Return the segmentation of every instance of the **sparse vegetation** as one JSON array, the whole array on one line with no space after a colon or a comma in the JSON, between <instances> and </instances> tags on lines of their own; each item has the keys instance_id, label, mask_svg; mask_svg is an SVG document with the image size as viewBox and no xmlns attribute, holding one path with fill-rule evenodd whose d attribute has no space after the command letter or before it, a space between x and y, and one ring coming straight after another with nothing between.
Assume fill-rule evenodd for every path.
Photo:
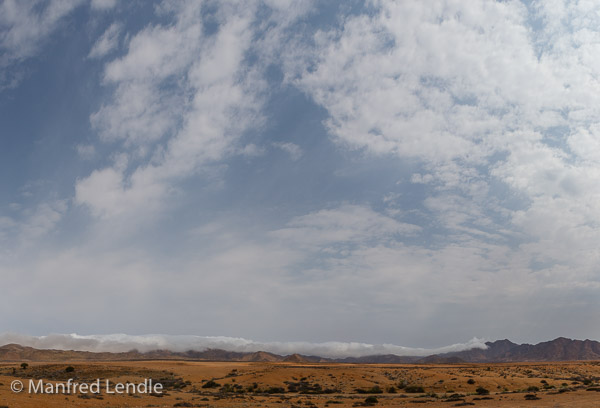
<instances>
[{"instance_id":1,"label":"sparse vegetation","mask_svg":"<svg viewBox=\"0 0 600 408\"><path fill-rule=\"evenodd\" d=\"M383 390L378 386L373 386L372 388L368 389L356 389L355 391L360 394L379 394L383 393Z\"/></svg>"},{"instance_id":2,"label":"sparse vegetation","mask_svg":"<svg viewBox=\"0 0 600 408\"><path fill-rule=\"evenodd\" d=\"M270 394L276 394L285 393L285 389L282 387L270 387L264 391L267 393Z\"/></svg>"},{"instance_id":3,"label":"sparse vegetation","mask_svg":"<svg viewBox=\"0 0 600 408\"><path fill-rule=\"evenodd\" d=\"M221 387L220 386L220 384L219 384L213 380L209 380L204 385L203 383L202 388L208 389Z\"/></svg>"},{"instance_id":4,"label":"sparse vegetation","mask_svg":"<svg viewBox=\"0 0 600 408\"><path fill-rule=\"evenodd\" d=\"M292 382L288 381L284 382L287 386L289 392L297 392L301 394L331 394L339 392L339 390L332 388L323 388L320 384L316 383L310 383L306 377L302 377L299 382Z\"/></svg>"},{"instance_id":5,"label":"sparse vegetation","mask_svg":"<svg viewBox=\"0 0 600 408\"><path fill-rule=\"evenodd\" d=\"M455 402L464 401L464 395L454 393L444 399L445 402Z\"/></svg>"},{"instance_id":6,"label":"sparse vegetation","mask_svg":"<svg viewBox=\"0 0 600 408\"><path fill-rule=\"evenodd\" d=\"M475 390L478 395L488 395L490 391L485 388L480 386Z\"/></svg>"},{"instance_id":7,"label":"sparse vegetation","mask_svg":"<svg viewBox=\"0 0 600 408\"><path fill-rule=\"evenodd\" d=\"M413 366L343 365L337 364L295 365L272 363L241 364L243 374L233 368L236 364L218 365L221 363L197 364L198 372L194 374L186 367L185 377L178 377L178 363L161 370L148 370L125 362L121 365L83 364L79 362L72 366L56 363L35 363L22 370L19 363L0 367L0 374L23 379L43 379L47 381L62 382L71 377L80 382L88 382L92 379L103 378L118 382L120 378L135 383L141 378L150 378L167 386L165 394L129 396L127 398L139 398L139 406L156 406L156 397L164 397L167 406L208 406L223 407L236 405L252 407L260 405L266 408L283 407L309 408L343 406L347 407L435 405L451 407L477 405L487 405L507 408L526 404L525 399L550 399L566 406L578 406L567 403L585 395L589 400L596 396L584 391L599 392L600 363L522 364L492 366L492 375L487 374L486 367L438 365ZM104 394L106 406L113 406L112 396ZM74 400L84 402L76 395L69 395L66 404ZM89 394L87 403L102 397ZM556 387L555 392L543 393L550 387ZM532 372L524 376L525 367ZM573 386L570 381L579 381ZM181 389L188 386L184 394ZM474 384L467 384L472 379Z\"/></svg>"}]
</instances>

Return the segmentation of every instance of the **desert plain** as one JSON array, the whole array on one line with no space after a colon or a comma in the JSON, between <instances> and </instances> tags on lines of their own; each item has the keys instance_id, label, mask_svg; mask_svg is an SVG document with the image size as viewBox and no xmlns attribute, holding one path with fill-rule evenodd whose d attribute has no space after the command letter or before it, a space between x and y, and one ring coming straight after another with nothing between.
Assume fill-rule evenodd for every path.
<instances>
[{"instance_id":1,"label":"desert plain","mask_svg":"<svg viewBox=\"0 0 600 408\"><path fill-rule=\"evenodd\" d=\"M79 362L74 361L66 363L48 362L31 362L24 369L19 362L0 364L0 407L212 407L301 407L308 408L337 407L342 408L366 406L383 407L453 407L462 406L487 407L600 407L600 362L505 363L489 364L433 364L429 365L249 362L152 361ZM45 394L11 391L11 383L16 380L25 383L42 380L46 383L64 383L70 378L80 383L91 382L100 379L112 383L139 383L149 379L162 384L165 390L161 393L90 394L74 393Z\"/></svg>"}]
</instances>

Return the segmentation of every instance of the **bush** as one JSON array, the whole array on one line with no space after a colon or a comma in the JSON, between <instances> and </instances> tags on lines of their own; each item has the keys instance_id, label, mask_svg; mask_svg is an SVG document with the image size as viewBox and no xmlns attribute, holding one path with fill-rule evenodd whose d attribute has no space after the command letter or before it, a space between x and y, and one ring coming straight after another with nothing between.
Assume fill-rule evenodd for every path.
<instances>
[{"instance_id":1,"label":"bush","mask_svg":"<svg viewBox=\"0 0 600 408\"><path fill-rule=\"evenodd\" d=\"M21 363L21 365L20 365L23 370L27 369L29 365L27 364L29 363Z\"/></svg>"},{"instance_id":2,"label":"bush","mask_svg":"<svg viewBox=\"0 0 600 408\"><path fill-rule=\"evenodd\" d=\"M527 390L529 392L537 392L539 391L539 387L535 386L529 386Z\"/></svg>"},{"instance_id":3,"label":"bush","mask_svg":"<svg viewBox=\"0 0 600 408\"><path fill-rule=\"evenodd\" d=\"M471 378L472 379L470 379L466 382L471 385L474 384L475 384L475 380Z\"/></svg>"},{"instance_id":4,"label":"bush","mask_svg":"<svg viewBox=\"0 0 600 408\"><path fill-rule=\"evenodd\" d=\"M235 389L232 384L225 384L220 388L220 392L225 393L231 393L235 392Z\"/></svg>"},{"instance_id":5,"label":"bush","mask_svg":"<svg viewBox=\"0 0 600 408\"><path fill-rule=\"evenodd\" d=\"M202 388L217 388L221 385L212 380L210 380L203 385L202 384Z\"/></svg>"},{"instance_id":6,"label":"bush","mask_svg":"<svg viewBox=\"0 0 600 408\"><path fill-rule=\"evenodd\" d=\"M69 366L65 368L65 372L70 373L75 371L74 367L73 366Z\"/></svg>"},{"instance_id":7,"label":"bush","mask_svg":"<svg viewBox=\"0 0 600 408\"><path fill-rule=\"evenodd\" d=\"M482 387L478 387L476 390L476 393L479 395L485 395L489 394L489 390L486 389Z\"/></svg>"},{"instance_id":8,"label":"bush","mask_svg":"<svg viewBox=\"0 0 600 408\"><path fill-rule=\"evenodd\" d=\"M265 390L265 392L269 394L276 394L285 393L285 389L282 387L271 387Z\"/></svg>"},{"instance_id":9,"label":"bush","mask_svg":"<svg viewBox=\"0 0 600 408\"><path fill-rule=\"evenodd\" d=\"M373 386L372 388L368 389L356 389L356 392L360 394L379 394L383 393L383 390L378 386Z\"/></svg>"},{"instance_id":10,"label":"bush","mask_svg":"<svg viewBox=\"0 0 600 408\"><path fill-rule=\"evenodd\" d=\"M446 397L445 402L453 402L464 401L464 395L456 393L455 393Z\"/></svg>"},{"instance_id":11,"label":"bush","mask_svg":"<svg viewBox=\"0 0 600 408\"><path fill-rule=\"evenodd\" d=\"M371 405L379 403L377 397L373 396L370 396L365 399L365 404Z\"/></svg>"},{"instance_id":12,"label":"bush","mask_svg":"<svg viewBox=\"0 0 600 408\"><path fill-rule=\"evenodd\" d=\"M425 391L423 387L422 386L418 386L412 385L410 386L406 386L404 390L407 393L424 393Z\"/></svg>"}]
</instances>

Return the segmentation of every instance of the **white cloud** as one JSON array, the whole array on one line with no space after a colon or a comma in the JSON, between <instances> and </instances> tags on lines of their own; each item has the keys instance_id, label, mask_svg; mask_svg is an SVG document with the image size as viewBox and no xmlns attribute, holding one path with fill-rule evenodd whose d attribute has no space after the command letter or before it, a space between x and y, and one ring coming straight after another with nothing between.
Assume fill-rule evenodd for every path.
<instances>
[{"instance_id":1,"label":"white cloud","mask_svg":"<svg viewBox=\"0 0 600 408\"><path fill-rule=\"evenodd\" d=\"M293 143L288 142L282 143L284 142L280 142L278 143L274 143L274 147L275 146L289 154L291 159L295 161L299 160L302 156L303 155L303 151L301 147Z\"/></svg>"},{"instance_id":2,"label":"white cloud","mask_svg":"<svg viewBox=\"0 0 600 408\"><path fill-rule=\"evenodd\" d=\"M400 236L412 235L422 229L415 225L399 222L392 218L378 213L364 206L352 205L347 204L335 209L322 210L306 215L293 218L288 224L286 228L278 230L272 233L279 239L292 239L294 245L305 245L321 247L331 244L344 243L366 243L374 239L379 240L387 240L396 239Z\"/></svg>"},{"instance_id":3,"label":"white cloud","mask_svg":"<svg viewBox=\"0 0 600 408\"><path fill-rule=\"evenodd\" d=\"M216 162L237 151L236 143L246 129L259 123L261 81L252 70L241 65L245 54L251 46L250 25L254 17L254 6L247 4L242 7L224 5L219 14L221 24L217 33L211 36L204 35L200 2L175 6L175 24L148 26L131 38L126 55L107 64L105 72L105 82L117 85L113 100L91 116L91 123L105 141L123 140L125 149L133 149L131 154L145 162L127 172L110 168L98 170L77 184L77 202L89 206L94 214L107 217L136 211L148 202L155 203L157 209L169 190L169 184L196 173L205 165ZM168 81L174 81L175 87L164 87ZM154 152L146 158L144 152Z\"/></svg>"},{"instance_id":4,"label":"white cloud","mask_svg":"<svg viewBox=\"0 0 600 408\"><path fill-rule=\"evenodd\" d=\"M21 225L20 228L21 239L25 242L29 242L37 239L52 231L56 225L62 218L67 209L67 202L60 200L49 203L42 203L27 217L26 222Z\"/></svg>"},{"instance_id":5,"label":"white cloud","mask_svg":"<svg viewBox=\"0 0 600 408\"><path fill-rule=\"evenodd\" d=\"M0 3L0 89L7 86L11 87L16 86L23 76L16 67L20 62L28 58L35 56L41 47L58 27L61 21L83 2L79 0L68 1L62 0L53 0L45 2L37 0L6 0Z\"/></svg>"},{"instance_id":6,"label":"white cloud","mask_svg":"<svg viewBox=\"0 0 600 408\"><path fill-rule=\"evenodd\" d=\"M32 208L21 209L19 206L13 209L20 212L13 217L0 217L0 239L6 249L14 250L16 248L20 250L26 249L29 250L35 245L39 244L39 241L54 231L56 226L62 219L67 210L67 202L64 200L48 200L47 202L43 202Z\"/></svg>"},{"instance_id":7,"label":"white cloud","mask_svg":"<svg viewBox=\"0 0 600 408\"><path fill-rule=\"evenodd\" d=\"M88 177L78 182L76 186L76 202L82 204L88 204L93 214L98 217L104 219L123 215L134 216L130 208L141 208L152 213L160 204L157 200L166 193L168 186L162 183L160 179L149 176L150 170L136 172L127 183L124 178L124 170L111 167L100 170L96 170Z\"/></svg>"},{"instance_id":8,"label":"white cloud","mask_svg":"<svg viewBox=\"0 0 600 408\"><path fill-rule=\"evenodd\" d=\"M121 150L130 156L132 165L126 170L112 168L98 169L87 178L79 180L76 187L76 202L89 207L94 214L105 218L135 213L139 217L153 213L169 200L168 194L179 181L196 174L234 154L259 154L261 149L253 149L250 144L243 148L241 138L247 130L261 126L265 122L261 112L266 88L263 72L282 46L282 31L309 10L310 1L301 6L275 2L270 10L272 16L264 22L257 22L258 2L219 4L214 17L220 25L214 34L206 34L202 3L191 2L173 4L167 3L157 8L158 12L174 18L172 23L149 25L131 37L127 45L128 53L106 64L104 82L116 87L113 98L90 117L91 124L105 142L122 142ZM248 65L246 58L251 51L262 56L256 64ZM295 159L302 152L290 143L284 147Z\"/></svg>"},{"instance_id":9,"label":"white cloud","mask_svg":"<svg viewBox=\"0 0 600 408\"><path fill-rule=\"evenodd\" d=\"M444 232L436 237L443 248L453 242L472 242L478 252L493 244L509 251L504 255L516 253L533 264L541 260L564 263L574 270L562 279L558 268L551 272L553 279L593 280L597 258L589 243L600 239L599 190L595 182L600 168L595 151L600 101L597 52L600 43L598 6L589 2L534 2L529 10L522 2L382 1L373 2L374 13L347 17L338 28L314 34L315 49L297 47L284 58L287 77L329 112L326 124L333 138L342 147L389 156L418 160L424 171L411 176L414 183L427 183L428 197L422 202ZM500 270L507 266L500 256L488 267ZM532 28L529 22L539 18L542 27ZM473 263L480 269L488 261L480 259ZM481 274L473 278L485 283L487 275ZM498 188L508 189L499 197Z\"/></svg>"},{"instance_id":10,"label":"white cloud","mask_svg":"<svg viewBox=\"0 0 600 408\"><path fill-rule=\"evenodd\" d=\"M317 63L314 69L299 74L295 83L310 93L331 114L327 124L338 141L354 148L366 147L373 152L420 158L434 162L459 158L471 161L483 159L501 138L500 133L517 125L529 126L532 121L549 126L563 123L557 116L546 116L564 107L564 87L545 66L538 62L525 25L526 14L523 6L516 2L435 3L409 2L398 3L382 1L376 3L381 11L370 17L363 15L347 19L342 30L315 35Z\"/></svg>"},{"instance_id":11,"label":"white cloud","mask_svg":"<svg viewBox=\"0 0 600 408\"><path fill-rule=\"evenodd\" d=\"M96 154L96 150L94 146L92 145L76 145L76 150L79 156L83 159L91 159Z\"/></svg>"},{"instance_id":12,"label":"white cloud","mask_svg":"<svg viewBox=\"0 0 600 408\"><path fill-rule=\"evenodd\" d=\"M123 26L119 23L112 23L98 39L93 46L88 55L88 58L99 58L103 57L112 51L118 48L119 42L119 36Z\"/></svg>"},{"instance_id":13,"label":"white cloud","mask_svg":"<svg viewBox=\"0 0 600 408\"><path fill-rule=\"evenodd\" d=\"M93 9L100 10L107 10L111 9L115 7L117 3L117 0L91 0L91 6Z\"/></svg>"},{"instance_id":14,"label":"white cloud","mask_svg":"<svg viewBox=\"0 0 600 408\"><path fill-rule=\"evenodd\" d=\"M251 157L257 157L261 156L265 154L265 149L252 143L251 143L240 149L239 148L239 153L244 156Z\"/></svg>"}]
</instances>

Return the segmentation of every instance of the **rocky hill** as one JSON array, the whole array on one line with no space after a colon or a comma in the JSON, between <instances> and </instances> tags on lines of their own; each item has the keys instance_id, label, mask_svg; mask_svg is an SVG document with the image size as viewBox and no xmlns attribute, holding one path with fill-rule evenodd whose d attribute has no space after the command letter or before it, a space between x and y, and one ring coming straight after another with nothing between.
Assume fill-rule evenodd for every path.
<instances>
[{"instance_id":1,"label":"rocky hill","mask_svg":"<svg viewBox=\"0 0 600 408\"><path fill-rule=\"evenodd\" d=\"M543 342L534 345L528 344L517 344L507 340L502 340L485 343L489 347L485 350L479 349L475 349L459 352L443 354L446 357L456 357L468 362L516 362L539 361L565 361L588 360L600 360L600 342L589 340L574 340L561 337L551 341Z\"/></svg>"},{"instance_id":2,"label":"rocky hill","mask_svg":"<svg viewBox=\"0 0 600 408\"><path fill-rule=\"evenodd\" d=\"M172 360L215 361L265 362L311 363L326 362L390 364L446 364L469 363L557 361L600 360L600 342L589 340L575 340L561 337L554 340L535 344L517 344L505 339L486 343L488 349L477 349L426 356L400 356L391 354L337 359L329 359L317 356L310 356L295 354L284 356L263 351L253 352L235 352L217 349L209 349L202 351L175 352L167 350L158 350L142 353L135 350L119 353L37 349L16 344L8 344L0 347L0 361L8 362L41 361L49 362L66 361Z\"/></svg>"}]
</instances>

